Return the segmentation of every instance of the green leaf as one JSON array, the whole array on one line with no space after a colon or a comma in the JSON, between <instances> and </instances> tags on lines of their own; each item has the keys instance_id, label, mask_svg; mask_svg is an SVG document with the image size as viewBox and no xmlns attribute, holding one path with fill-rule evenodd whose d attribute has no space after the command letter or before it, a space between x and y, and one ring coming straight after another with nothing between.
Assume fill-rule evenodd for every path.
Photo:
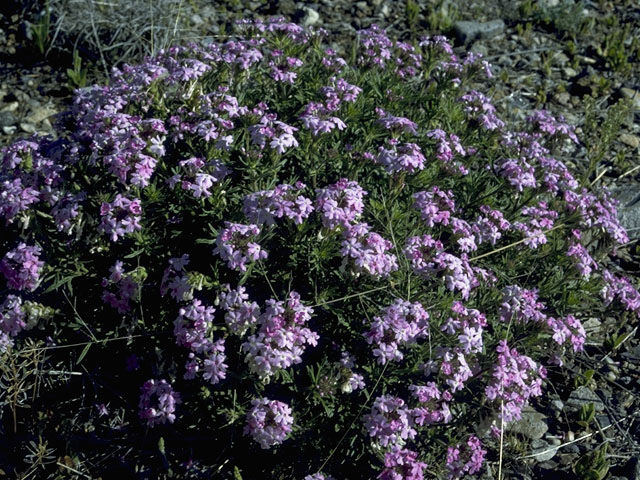
<instances>
[{"instance_id":1,"label":"green leaf","mask_svg":"<svg viewBox=\"0 0 640 480\"><path fill-rule=\"evenodd\" d=\"M82 361L88 352L92 344L90 343L89 342L83 349L77 361L76 360L76 365L79 365Z\"/></svg>"},{"instance_id":2,"label":"green leaf","mask_svg":"<svg viewBox=\"0 0 640 480\"><path fill-rule=\"evenodd\" d=\"M243 478L241 474L241 472L237 466L234 466L233 475L234 480L243 480Z\"/></svg>"}]
</instances>

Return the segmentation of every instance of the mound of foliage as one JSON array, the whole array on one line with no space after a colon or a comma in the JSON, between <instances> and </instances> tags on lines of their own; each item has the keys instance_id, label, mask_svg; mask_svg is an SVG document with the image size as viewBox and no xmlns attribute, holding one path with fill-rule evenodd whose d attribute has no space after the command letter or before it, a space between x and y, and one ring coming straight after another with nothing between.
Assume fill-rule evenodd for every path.
<instances>
[{"instance_id":1,"label":"mound of foliage","mask_svg":"<svg viewBox=\"0 0 640 480\"><path fill-rule=\"evenodd\" d=\"M141 64L116 70L112 84L77 90L72 108L58 126L59 139L33 138L10 145L1 153L0 214L6 224L2 235L0 330L5 359L28 344L79 372L64 384L41 389L39 401L47 406L37 420L23 413L3 416L3 435L29 428L81 462L105 454L90 471L97 476L106 465L142 475L233 475L237 478L382 479L460 478L480 474L497 456L500 437L533 398L544 395L548 367L557 368L585 347L583 320L606 307L610 316L629 318L640 313L640 295L629 281L606 268L609 253L627 238L608 192L590 190L588 179L577 179L558 157L570 155L577 138L572 127L542 111L533 112L519 129L504 123L487 96L471 87L491 77L490 66L474 53L458 58L443 37L424 38L413 45L391 39L376 27L361 32L348 62L323 45L324 32L276 21L242 23L243 36L221 43L173 48Z\"/></svg>"}]
</instances>

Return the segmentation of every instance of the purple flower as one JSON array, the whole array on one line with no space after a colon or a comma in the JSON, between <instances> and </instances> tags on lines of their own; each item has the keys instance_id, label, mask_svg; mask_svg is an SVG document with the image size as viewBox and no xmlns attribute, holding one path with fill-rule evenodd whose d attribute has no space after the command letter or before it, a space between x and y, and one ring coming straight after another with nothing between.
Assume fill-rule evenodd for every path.
<instances>
[{"instance_id":1,"label":"purple flower","mask_svg":"<svg viewBox=\"0 0 640 480\"><path fill-rule=\"evenodd\" d=\"M377 344L373 352L379 363L384 364L388 361L396 361L403 359L403 354L398 347L402 346L416 344L418 339L427 337L429 333L429 314L419 302L412 303L397 298L391 305L383 310L380 316L374 317L370 330L364 335L369 344Z\"/></svg>"},{"instance_id":2,"label":"purple flower","mask_svg":"<svg viewBox=\"0 0 640 480\"><path fill-rule=\"evenodd\" d=\"M455 208L455 204L453 192L449 190L444 191L435 186L427 191L421 191L413 194L414 206L420 213L422 218L428 227L432 227L438 223L445 225L449 225L449 219Z\"/></svg>"},{"instance_id":3,"label":"purple flower","mask_svg":"<svg viewBox=\"0 0 640 480\"><path fill-rule=\"evenodd\" d=\"M145 382L141 388L141 394L139 402L139 417L146 422L149 427L168 422L173 423L175 419L175 406L182 403L179 393L175 392L169 383L165 380L154 380L152 379Z\"/></svg>"},{"instance_id":4,"label":"purple flower","mask_svg":"<svg viewBox=\"0 0 640 480\"><path fill-rule=\"evenodd\" d=\"M101 206L100 213L102 219L97 231L105 233L110 236L111 241L116 242L118 239L126 234L141 230L142 226L140 225L141 215L141 208L140 199L136 198L132 200L118 193L115 199L112 203L103 202Z\"/></svg>"},{"instance_id":5,"label":"purple flower","mask_svg":"<svg viewBox=\"0 0 640 480\"><path fill-rule=\"evenodd\" d=\"M13 342L10 337L14 337L27 327L26 319L26 313L23 307L21 298L10 293L0 305L0 353L4 352L9 348L13 346Z\"/></svg>"},{"instance_id":6,"label":"purple flower","mask_svg":"<svg viewBox=\"0 0 640 480\"><path fill-rule=\"evenodd\" d=\"M368 193L359 186L357 182L342 178L338 182L323 189L316 189L317 195L315 205L322 218L323 225L330 229L335 229L338 225L346 229L356 221L360 216L364 208L363 197Z\"/></svg>"},{"instance_id":7,"label":"purple flower","mask_svg":"<svg viewBox=\"0 0 640 480\"><path fill-rule=\"evenodd\" d=\"M555 220L558 216L558 212L548 207L546 202L540 201L537 206L528 207L524 207L521 212L523 216L528 217L526 222L514 222L513 228L524 233L525 237L524 244L528 246L532 249L536 249L540 245L548 243L544 232L552 228Z\"/></svg>"},{"instance_id":8,"label":"purple flower","mask_svg":"<svg viewBox=\"0 0 640 480\"><path fill-rule=\"evenodd\" d=\"M574 229L572 232L573 237L570 242L567 252L567 256L571 258L579 272L585 280L589 279L593 270L597 270L598 266L585 247L580 243L581 235L579 230Z\"/></svg>"},{"instance_id":9,"label":"purple flower","mask_svg":"<svg viewBox=\"0 0 640 480\"><path fill-rule=\"evenodd\" d=\"M187 272L184 267L189 264L189 254L184 254L180 257L169 259L169 265L164 271L160 287L160 295L164 296L168 293L177 301L187 301L193 299L193 288L190 284Z\"/></svg>"},{"instance_id":10,"label":"purple flower","mask_svg":"<svg viewBox=\"0 0 640 480\"><path fill-rule=\"evenodd\" d=\"M291 408L285 403L275 400L271 400L266 398L252 400L253 407L247 414L247 424L244 429L244 433L251 435L256 442L259 443L262 449L268 449L275 445L281 444L287 437L291 431L294 421Z\"/></svg>"},{"instance_id":11,"label":"purple flower","mask_svg":"<svg viewBox=\"0 0 640 480\"><path fill-rule=\"evenodd\" d=\"M213 251L214 254L219 254L222 259L227 262L227 266L232 269L242 272L246 271L248 263L267 258L268 254L260 246L255 240L260 233L260 227L253 224L246 225L228 222L225 222L225 228L221 230L216 240L216 246Z\"/></svg>"},{"instance_id":12,"label":"purple flower","mask_svg":"<svg viewBox=\"0 0 640 480\"><path fill-rule=\"evenodd\" d=\"M291 291L286 302L271 299L267 301L267 306L264 313L258 319L259 329L257 333L250 335L242 345L242 350L247 353L245 358L251 371L265 379L274 374L277 369L287 368L292 365L301 363L301 356L305 350L305 345L317 346L318 335L304 325L311 319L313 309L302 304L298 293Z\"/></svg>"},{"instance_id":13,"label":"purple flower","mask_svg":"<svg viewBox=\"0 0 640 480\"><path fill-rule=\"evenodd\" d=\"M41 248L37 246L29 246L21 242L16 248L6 253L0 262L0 271L4 276L7 282L9 288L17 290L26 290L33 291L38 285L44 262L40 260Z\"/></svg>"},{"instance_id":14,"label":"purple flower","mask_svg":"<svg viewBox=\"0 0 640 480\"><path fill-rule=\"evenodd\" d=\"M248 294L245 294L246 290L243 286L239 286L234 290L227 284L224 291L220 292L218 297L221 308L226 311L224 318L227 325L232 333L241 336L251 327L257 323L260 316L260 308L256 302L250 302Z\"/></svg>"},{"instance_id":15,"label":"purple flower","mask_svg":"<svg viewBox=\"0 0 640 480\"><path fill-rule=\"evenodd\" d=\"M280 218L285 217L292 220L295 224L300 224L312 213L313 209L311 200L296 193L305 188L305 184L301 182L297 182L295 186L285 184L277 185L273 190L259 191L246 196L244 202L243 211L247 218L250 222L259 225L265 223L272 226L275 222L274 218Z\"/></svg>"},{"instance_id":16,"label":"purple flower","mask_svg":"<svg viewBox=\"0 0 640 480\"><path fill-rule=\"evenodd\" d=\"M403 117L393 116L377 106L376 113L379 117L378 122L387 130L398 132L404 131L413 135L417 135L417 124L407 118Z\"/></svg>"},{"instance_id":17,"label":"purple flower","mask_svg":"<svg viewBox=\"0 0 640 480\"><path fill-rule=\"evenodd\" d=\"M107 278L104 278L101 283L103 288L117 286L117 294L105 289L102 295L102 300L123 314L131 310L131 301L139 301L140 297L141 285L135 278L134 271L125 275L123 269L123 262L119 260L110 268L111 275Z\"/></svg>"},{"instance_id":18,"label":"purple flower","mask_svg":"<svg viewBox=\"0 0 640 480\"><path fill-rule=\"evenodd\" d=\"M466 475L472 475L480 471L487 451L482 448L482 444L479 438L472 434L465 444L458 444L447 448L446 465L448 473L448 480L460 479Z\"/></svg>"},{"instance_id":19,"label":"purple flower","mask_svg":"<svg viewBox=\"0 0 640 480\"><path fill-rule=\"evenodd\" d=\"M388 395L382 395L375 399L371 409L371 413L364 416L365 427L371 438L383 447L396 445L401 447L407 439L413 439L417 432L413 427L414 425L410 410L407 407L402 399Z\"/></svg>"},{"instance_id":20,"label":"purple flower","mask_svg":"<svg viewBox=\"0 0 640 480\"><path fill-rule=\"evenodd\" d=\"M424 480L424 469L428 466L424 463L417 460L418 455L416 452L394 445L389 451L385 453L384 462L385 468L378 477L381 480Z\"/></svg>"},{"instance_id":21,"label":"purple flower","mask_svg":"<svg viewBox=\"0 0 640 480\"><path fill-rule=\"evenodd\" d=\"M399 144L391 139L388 143L390 148L386 148L381 145L378 149L378 154L374 161L383 166L388 173L406 172L411 173L424 169L426 160L418 144L412 143Z\"/></svg>"},{"instance_id":22,"label":"purple flower","mask_svg":"<svg viewBox=\"0 0 640 480\"><path fill-rule=\"evenodd\" d=\"M357 275L364 272L376 278L384 277L388 277L390 273L398 269L397 259L395 255L386 252L393 247L393 244L375 232L370 232L368 224L360 223L351 226L343 232L344 239L341 244L341 254L345 257L343 265L348 263L352 265L352 271Z\"/></svg>"},{"instance_id":23,"label":"purple flower","mask_svg":"<svg viewBox=\"0 0 640 480\"><path fill-rule=\"evenodd\" d=\"M506 340L501 340L497 348L498 356L491 382L485 387L485 394L487 398L500 408L501 403L502 407L498 415L506 424L521 418L522 409L527 403L530 397L540 396L542 392L542 382L546 377L546 370L537 364L528 356L519 354L515 348L509 349Z\"/></svg>"}]
</instances>

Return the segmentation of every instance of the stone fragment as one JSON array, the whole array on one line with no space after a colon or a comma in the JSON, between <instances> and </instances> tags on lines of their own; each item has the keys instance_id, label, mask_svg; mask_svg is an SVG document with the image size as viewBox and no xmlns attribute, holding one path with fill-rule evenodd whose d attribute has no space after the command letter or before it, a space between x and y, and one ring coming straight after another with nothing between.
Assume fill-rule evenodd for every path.
<instances>
[{"instance_id":1,"label":"stone fragment","mask_svg":"<svg viewBox=\"0 0 640 480\"><path fill-rule=\"evenodd\" d=\"M0 114L0 127L6 127L14 125L17 121L16 117L15 116L12 112L8 111L1 111Z\"/></svg>"},{"instance_id":2,"label":"stone fragment","mask_svg":"<svg viewBox=\"0 0 640 480\"><path fill-rule=\"evenodd\" d=\"M540 439L536 439L531 442L531 446L532 450L531 454L537 455L534 457L537 462L544 462L549 460L555 456L558 450L557 448L549 444L546 440Z\"/></svg>"},{"instance_id":3,"label":"stone fragment","mask_svg":"<svg viewBox=\"0 0 640 480\"><path fill-rule=\"evenodd\" d=\"M640 238L640 185L636 182L620 185L615 188L611 189L612 196L620 202L617 208L618 218L622 226L626 229L630 240Z\"/></svg>"},{"instance_id":4,"label":"stone fragment","mask_svg":"<svg viewBox=\"0 0 640 480\"><path fill-rule=\"evenodd\" d=\"M36 129L34 125L30 123L25 122L21 122L19 125L22 131L23 131L27 133L35 133L36 131Z\"/></svg>"},{"instance_id":5,"label":"stone fragment","mask_svg":"<svg viewBox=\"0 0 640 480\"><path fill-rule=\"evenodd\" d=\"M632 100L633 108L640 109L640 92L630 88L624 87L620 89L620 94L624 97Z\"/></svg>"},{"instance_id":6,"label":"stone fragment","mask_svg":"<svg viewBox=\"0 0 640 480\"><path fill-rule=\"evenodd\" d=\"M459 21L454 24L453 29L457 39L462 43L467 44L479 39L486 39L494 37L500 34L504 31L505 27L504 21L500 19L487 22Z\"/></svg>"},{"instance_id":7,"label":"stone fragment","mask_svg":"<svg viewBox=\"0 0 640 480\"><path fill-rule=\"evenodd\" d=\"M623 143L633 148L638 148L639 145L640 147L640 139L638 136L626 133L624 133L619 136L619 140Z\"/></svg>"},{"instance_id":8,"label":"stone fragment","mask_svg":"<svg viewBox=\"0 0 640 480\"><path fill-rule=\"evenodd\" d=\"M533 440L542 438L549 428L546 421L546 416L530 407L525 407L522 412L521 419L508 425L507 427L507 431L519 434Z\"/></svg>"},{"instance_id":9,"label":"stone fragment","mask_svg":"<svg viewBox=\"0 0 640 480\"><path fill-rule=\"evenodd\" d=\"M309 7L305 7L301 8L303 13L301 21L302 25L309 27L318 23L320 19L319 13L315 10Z\"/></svg>"},{"instance_id":10,"label":"stone fragment","mask_svg":"<svg viewBox=\"0 0 640 480\"><path fill-rule=\"evenodd\" d=\"M566 403L569 406L574 408L579 409L584 405L591 403L593 403L596 411L600 412L605 409L604 405L600 398L591 390L585 386L580 386L571 393Z\"/></svg>"},{"instance_id":11,"label":"stone fragment","mask_svg":"<svg viewBox=\"0 0 640 480\"><path fill-rule=\"evenodd\" d=\"M51 116L55 115L58 112L54 109L49 107L37 107L32 110L30 114L26 119L29 123L37 124Z\"/></svg>"}]
</instances>

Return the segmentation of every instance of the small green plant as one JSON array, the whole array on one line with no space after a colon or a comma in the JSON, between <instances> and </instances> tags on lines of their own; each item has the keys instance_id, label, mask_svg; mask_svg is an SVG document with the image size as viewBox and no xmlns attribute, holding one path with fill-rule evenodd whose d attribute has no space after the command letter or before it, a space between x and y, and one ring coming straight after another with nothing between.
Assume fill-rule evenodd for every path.
<instances>
[{"instance_id":1,"label":"small green plant","mask_svg":"<svg viewBox=\"0 0 640 480\"><path fill-rule=\"evenodd\" d=\"M581 457L574 466L574 471L581 480L601 480L605 478L610 468L610 463L607 458L608 448L608 443L604 443L602 447Z\"/></svg>"},{"instance_id":2,"label":"small green plant","mask_svg":"<svg viewBox=\"0 0 640 480\"><path fill-rule=\"evenodd\" d=\"M601 49L600 53L606 60L614 71L627 76L631 71L630 57L637 56L637 53L640 48L639 42L637 37L631 38L631 27L627 24L623 29L618 25L616 18L614 26L613 24L604 41L604 49ZM631 44L627 45L628 41Z\"/></svg>"},{"instance_id":3,"label":"small green plant","mask_svg":"<svg viewBox=\"0 0 640 480\"><path fill-rule=\"evenodd\" d=\"M33 40L41 55L46 56L50 45L51 15L51 9L48 0L45 3L45 9L36 23L30 25L30 32Z\"/></svg>"},{"instance_id":4,"label":"small green plant","mask_svg":"<svg viewBox=\"0 0 640 480\"><path fill-rule=\"evenodd\" d=\"M591 423L595 418L595 407L594 403L589 403L582 405L578 413L578 424L584 428L588 428Z\"/></svg>"},{"instance_id":5,"label":"small green plant","mask_svg":"<svg viewBox=\"0 0 640 480\"><path fill-rule=\"evenodd\" d=\"M432 31L437 32L443 32L449 30L458 18L458 12L456 8L441 1L436 5L430 11L427 17L427 21Z\"/></svg>"},{"instance_id":6,"label":"small green plant","mask_svg":"<svg viewBox=\"0 0 640 480\"><path fill-rule=\"evenodd\" d=\"M87 76L88 72L87 68L83 68L82 63L82 58L79 54L77 50L74 50L73 61L73 67L66 70L68 81L69 87L72 89L85 87L87 84Z\"/></svg>"},{"instance_id":7,"label":"small green plant","mask_svg":"<svg viewBox=\"0 0 640 480\"><path fill-rule=\"evenodd\" d=\"M598 118L598 111L595 98L590 96L586 98L584 127L589 161L589 166L588 170L584 172L583 183L595 172L596 166L600 164L609 150L609 148L614 140L619 134L621 126L630 111L630 102L624 99L619 100L616 104L606 110L605 117L601 122Z\"/></svg>"},{"instance_id":8,"label":"small green plant","mask_svg":"<svg viewBox=\"0 0 640 480\"><path fill-rule=\"evenodd\" d=\"M408 24L411 30L414 30L416 27L418 22L418 18L420 11L420 7L418 3L414 0L407 0L406 3L405 10Z\"/></svg>"}]
</instances>

